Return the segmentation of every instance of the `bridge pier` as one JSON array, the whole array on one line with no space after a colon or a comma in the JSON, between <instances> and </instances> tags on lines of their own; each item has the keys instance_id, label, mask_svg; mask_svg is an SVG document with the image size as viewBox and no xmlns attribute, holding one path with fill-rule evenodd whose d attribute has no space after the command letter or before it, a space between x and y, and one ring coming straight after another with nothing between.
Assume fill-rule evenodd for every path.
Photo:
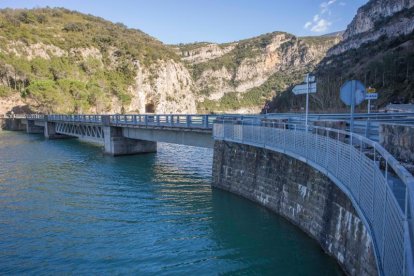
<instances>
[{"instance_id":1,"label":"bridge pier","mask_svg":"<svg viewBox=\"0 0 414 276\"><path fill-rule=\"evenodd\" d=\"M153 153L157 151L157 142L135 139L131 139L123 136L122 127L116 127L110 126L110 116L106 115L102 116L102 120L104 136L104 151L105 153L113 156L130 155L142 153Z\"/></svg>"},{"instance_id":2,"label":"bridge pier","mask_svg":"<svg viewBox=\"0 0 414 276\"><path fill-rule=\"evenodd\" d=\"M104 134L104 152L113 156L129 155L141 153L152 153L157 151L157 143L151 141L139 140L127 138L122 136L122 128L118 127L112 127L108 126L103 128Z\"/></svg>"},{"instance_id":3,"label":"bridge pier","mask_svg":"<svg viewBox=\"0 0 414 276\"><path fill-rule=\"evenodd\" d=\"M35 121L31 120L27 120L26 128L26 132L29 134L37 134L44 133L44 127L39 126L35 125Z\"/></svg>"},{"instance_id":4,"label":"bridge pier","mask_svg":"<svg viewBox=\"0 0 414 276\"><path fill-rule=\"evenodd\" d=\"M44 137L47 139L59 139L70 138L74 138L72 137L67 135L61 134L56 132L56 123L54 122L50 122L47 120L47 116L45 116L44 127Z\"/></svg>"}]
</instances>

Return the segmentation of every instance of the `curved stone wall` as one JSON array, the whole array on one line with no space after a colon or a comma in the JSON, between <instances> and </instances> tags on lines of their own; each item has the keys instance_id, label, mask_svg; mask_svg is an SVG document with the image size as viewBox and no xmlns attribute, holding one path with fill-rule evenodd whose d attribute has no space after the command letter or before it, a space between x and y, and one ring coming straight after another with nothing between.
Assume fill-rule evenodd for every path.
<instances>
[{"instance_id":1,"label":"curved stone wall","mask_svg":"<svg viewBox=\"0 0 414 276\"><path fill-rule=\"evenodd\" d=\"M214 149L213 176L213 187L223 189L247 198L258 203L283 216L296 225L313 238L317 240L326 253L335 257L345 272L351 275L378 275L372 242L370 236L347 196L327 177L312 167L298 160L283 154L264 149L246 145L221 141L216 141Z\"/></svg>"}]
</instances>

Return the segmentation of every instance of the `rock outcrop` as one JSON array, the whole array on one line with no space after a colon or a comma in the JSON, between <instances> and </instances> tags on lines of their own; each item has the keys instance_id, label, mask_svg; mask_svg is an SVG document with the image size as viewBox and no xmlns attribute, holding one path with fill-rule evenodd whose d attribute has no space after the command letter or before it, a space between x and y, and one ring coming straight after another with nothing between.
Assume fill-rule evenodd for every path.
<instances>
[{"instance_id":1,"label":"rock outcrop","mask_svg":"<svg viewBox=\"0 0 414 276\"><path fill-rule=\"evenodd\" d=\"M366 43L376 41L382 37L391 38L397 37L410 34L414 29L414 0L370 0L367 4L358 9L357 14L347 28L343 36L343 41L331 49L328 53L328 55L334 55L342 53L351 49L355 49Z\"/></svg>"},{"instance_id":2,"label":"rock outcrop","mask_svg":"<svg viewBox=\"0 0 414 276\"><path fill-rule=\"evenodd\" d=\"M279 32L274 32L249 39L222 45L203 43L180 46L182 60L188 64L193 74L194 81L198 92L198 101L202 103L214 101L219 105L224 101L226 94L237 95L236 100L234 95L232 100L239 103L231 106L234 110L255 107L251 110L256 110L257 104L245 98L262 97L262 102L276 93L283 90L298 79L291 77L293 72L303 72L312 68L324 57L328 49L340 41L340 36L314 37L305 37L299 38L287 33ZM249 97L242 95L254 89L265 91ZM227 111L228 106L217 106L219 111ZM266 88L261 87L267 82ZM268 86L275 87L270 90ZM239 99L245 97L244 101ZM274 79L270 80L273 75Z\"/></svg>"}]
</instances>

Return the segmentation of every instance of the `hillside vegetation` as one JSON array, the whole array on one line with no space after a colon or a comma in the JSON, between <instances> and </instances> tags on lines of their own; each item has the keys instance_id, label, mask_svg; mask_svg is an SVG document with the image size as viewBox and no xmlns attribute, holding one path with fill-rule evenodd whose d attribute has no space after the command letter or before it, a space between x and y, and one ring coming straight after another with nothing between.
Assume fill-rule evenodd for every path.
<instances>
[{"instance_id":1,"label":"hillside vegetation","mask_svg":"<svg viewBox=\"0 0 414 276\"><path fill-rule=\"evenodd\" d=\"M6 9L0 11L0 97L6 97L12 94L19 93L25 98L31 98L40 112L63 112L67 113L86 112L93 110L103 112L110 110L114 99L123 106L131 103L132 95L128 88L133 85L136 74L137 65L148 68L159 60L168 59L179 60L178 56L171 50L158 41L139 30L129 29L119 23L115 24L96 17L62 9L50 9L16 10Z\"/></svg>"},{"instance_id":2,"label":"hillside vegetation","mask_svg":"<svg viewBox=\"0 0 414 276\"><path fill-rule=\"evenodd\" d=\"M59 8L42 8L27 10L0 9L0 99L10 99L9 107L17 96L34 112L51 113L142 113L147 112L170 113L192 113L197 111L201 113L246 111L257 112L270 99L301 79L306 71L313 70L329 49L340 40L337 36L299 38L284 32L274 32L239 41L220 44L205 42L174 45L166 45L139 30L129 29L121 23L113 23L94 16Z\"/></svg>"}]
</instances>

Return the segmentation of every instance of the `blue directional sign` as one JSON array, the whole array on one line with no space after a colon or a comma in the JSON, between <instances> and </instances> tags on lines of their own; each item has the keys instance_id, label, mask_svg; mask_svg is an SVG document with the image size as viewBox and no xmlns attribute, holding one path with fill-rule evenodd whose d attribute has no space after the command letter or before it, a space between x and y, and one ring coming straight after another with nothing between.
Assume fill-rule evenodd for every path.
<instances>
[{"instance_id":1,"label":"blue directional sign","mask_svg":"<svg viewBox=\"0 0 414 276\"><path fill-rule=\"evenodd\" d=\"M368 93L365 95L365 99L368 100L374 100L378 99L378 93Z\"/></svg>"}]
</instances>

